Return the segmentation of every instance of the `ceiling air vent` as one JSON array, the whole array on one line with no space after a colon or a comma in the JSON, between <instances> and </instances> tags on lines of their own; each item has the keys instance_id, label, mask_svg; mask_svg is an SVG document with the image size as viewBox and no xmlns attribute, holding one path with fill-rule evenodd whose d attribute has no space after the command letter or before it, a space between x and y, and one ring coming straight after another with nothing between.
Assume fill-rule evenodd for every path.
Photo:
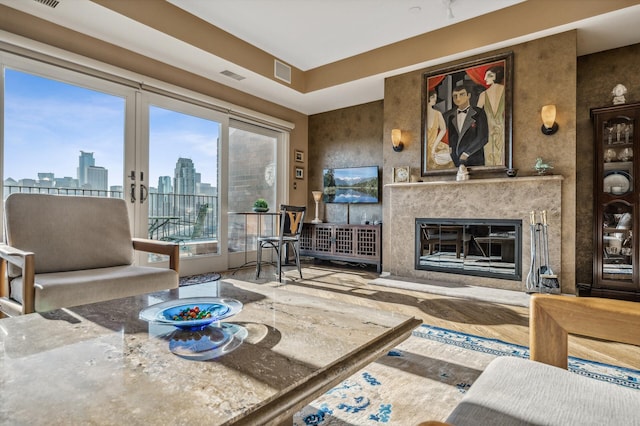
<instances>
[{"instance_id":1,"label":"ceiling air vent","mask_svg":"<svg viewBox=\"0 0 640 426\"><path fill-rule=\"evenodd\" d=\"M286 82L290 84L291 82L291 67L288 65L276 59L274 61L274 73L275 77Z\"/></svg>"},{"instance_id":2,"label":"ceiling air vent","mask_svg":"<svg viewBox=\"0 0 640 426\"><path fill-rule=\"evenodd\" d=\"M224 70L226 71L222 71L221 74L234 79L238 81L245 79L245 77L235 73L229 70Z\"/></svg>"},{"instance_id":3,"label":"ceiling air vent","mask_svg":"<svg viewBox=\"0 0 640 426\"><path fill-rule=\"evenodd\" d=\"M50 7L53 8L57 7L58 6L60 2L57 0L34 0L34 1Z\"/></svg>"}]
</instances>

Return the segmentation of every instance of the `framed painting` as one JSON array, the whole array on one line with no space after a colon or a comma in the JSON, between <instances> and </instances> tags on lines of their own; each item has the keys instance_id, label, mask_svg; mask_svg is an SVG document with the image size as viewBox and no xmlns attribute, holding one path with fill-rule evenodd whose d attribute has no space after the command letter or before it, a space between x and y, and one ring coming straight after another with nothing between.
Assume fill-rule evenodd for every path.
<instances>
[{"instance_id":1,"label":"framed painting","mask_svg":"<svg viewBox=\"0 0 640 426\"><path fill-rule=\"evenodd\" d=\"M295 150L295 161L298 162L304 162L304 152L297 150Z\"/></svg>"},{"instance_id":2,"label":"framed painting","mask_svg":"<svg viewBox=\"0 0 640 426\"><path fill-rule=\"evenodd\" d=\"M300 167L296 167L295 170L295 178L298 179L303 179L304 177L304 169Z\"/></svg>"},{"instance_id":3,"label":"framed painting","mask_svg":"<svg viewBox=\"0 0 640 426\"><path fill-rule=\"evenodd\" d=\"M475 171L502 171L512 167L512 104L513 82L513 52L494 56L423 74L422 83L421 140L421 175L456 173L461 165Z\"/></svg>"}]
</instances>

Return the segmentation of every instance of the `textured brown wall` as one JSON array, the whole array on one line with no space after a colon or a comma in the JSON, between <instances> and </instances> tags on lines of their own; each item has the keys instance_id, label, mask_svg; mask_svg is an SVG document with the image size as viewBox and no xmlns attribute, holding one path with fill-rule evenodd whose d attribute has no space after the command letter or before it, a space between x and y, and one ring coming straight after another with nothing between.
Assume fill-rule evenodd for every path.
<instances>
[{"instance_id":1,"label":"textured brown wall","mask_svg":"<svg viewBox=\"0 0 640 426\"><path fill-rule=\"evenodd\" d=\"M576 31L569 32L540 39L457 61L389 78L385 85L385 100L383 142L385 175L384 183L392 183L391 170L393 166L408 165L412 167L412 181L419 179L426 181L455 180L455 174L420 177L421 80L424 73L509 51L514 53L513 102L513 149L514 167L520 170L518 176L535 175L533 167L536 157L540 156L554 165L553 173L563 175L561 224L549 224L562 227L562 259L552 259L552 262L561 262L564 273L563 292L572 292L575 287L575 177L576 135L575 131L576 93ZM544 136L540 130L541 123L540 112L542 105L555 103L558 111L557 121L561 129L554 136ZM401 128L407 141L402 152L396 153L391 149L390 134L392 128ZM398 244L389 233L389 228L385 226L383 233L383 260L393 244ZM484 177L506 177L502 172L497 175L470 176L472 180ZM384 222L389 222L389 207L384 204ZM504 203L509 203L510 199L504 199ZM382 268L388 270L387 265Z\"/></svg>"},{"instance_id":2,"label":"textured brown wall","mask_svg":"<svg viewBox=\"0 0 640 426\"><path fill-rule=\"evenodd\" d=\"M382 170L383 162L382 135L383 113L383 100L324 113L309 116L309 154L310 164L308 173L309 191L307 205L310 209L310 213L314 213L315 205L310 192L317 189L321 190L323 185L322 174L324 168L333 168L378 165ZM369 221L382 220L382 204L367 204L347 206L342 204L321 204L319 218L326 222L347 223L347 212L350 217L349 223L360 223L365 212Z\"/></svg>"},{"instance_id":3,"label":"textured brown wall","mask_svg":"<svg viewBox=\"0 0 640 426\"><path fill-rule=\"evenodd\" d=\"M577 149L579 154L576 158L577 168L577 187L576 226L577 230L576 243L576 278L578 283L592 283L593 229L593 163L594 159L593 146L594 142L590 114L590 108L612 105L611 91L616 84L621 83L627 87L626 103L640 102L640 75L637 71L640 67L640 44L584 56L578 58L577 87Z\"/></svg>"}]
</instances>

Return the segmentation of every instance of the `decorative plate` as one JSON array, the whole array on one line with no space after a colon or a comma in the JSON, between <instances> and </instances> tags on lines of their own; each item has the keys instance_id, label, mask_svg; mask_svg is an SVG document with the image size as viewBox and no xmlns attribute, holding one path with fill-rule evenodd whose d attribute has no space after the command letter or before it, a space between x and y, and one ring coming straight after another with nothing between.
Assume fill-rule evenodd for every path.
<instances>
[{"instance_id":1,"label":"decorative plate","mask_svg":"<svg viewBox=\"0 0 640 426\"><path fill-rule=\"evenodd\" d=\"M630 177L629 173L619 170L611 171L606 174L603 181L604 185L604 192L617 194L617 195L625 193L630 190ZM615 186L620 188L618 190L614 190Z\"/></svg>"},{"instance_id":2,"label":"decorative plate","mask_svg":"<svg viewBox=\"0 0 640 426\"><path fill-rule=\"evenodd\" d=\"M213 323L234 315L241 311L243 306L238 300L226 298L200 297L194 298L187 298L168 301L147 307L140 312L139 318L143 320L160 324L172 325L184 330L201 330Z\"/></svg>"}]
</instances>

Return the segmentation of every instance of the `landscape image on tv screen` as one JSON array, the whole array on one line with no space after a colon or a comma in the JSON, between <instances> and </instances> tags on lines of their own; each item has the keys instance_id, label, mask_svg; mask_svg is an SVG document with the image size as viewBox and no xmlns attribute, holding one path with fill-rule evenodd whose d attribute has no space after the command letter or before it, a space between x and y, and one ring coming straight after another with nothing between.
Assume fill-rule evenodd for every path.
<instances>
[{"instance_id":1,"label":"landscape image on tv screen","mask_svg":"<svg viewBox=\"0 0 640 426\"><path fill-rule=\"evenodd\" d=\"M338 168L324 169L323 174L324 191L323 192L323 202L328 203L379 203L379 175L377 166L368 166L366 167Z\"/></svg>"}]
</instances>

